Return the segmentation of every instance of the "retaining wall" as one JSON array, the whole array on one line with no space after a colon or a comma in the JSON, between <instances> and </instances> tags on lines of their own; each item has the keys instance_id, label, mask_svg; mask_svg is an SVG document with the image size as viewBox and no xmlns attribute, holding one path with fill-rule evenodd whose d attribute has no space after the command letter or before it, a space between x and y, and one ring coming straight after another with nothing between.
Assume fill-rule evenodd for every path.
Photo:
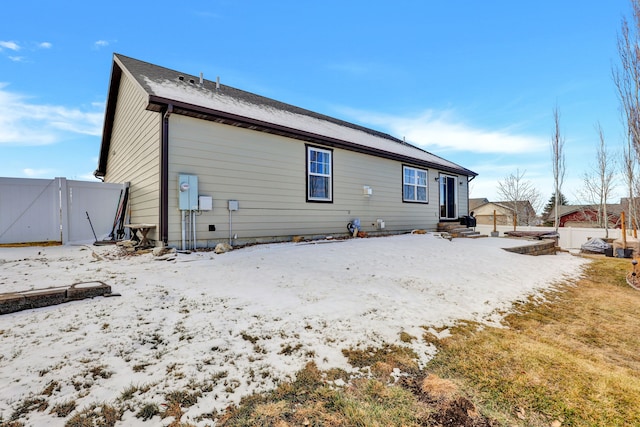
<instances>
[{"instance_id":1,"label":"retaining wall","mask_svg":"<svg viewBox=\"0 0 640 427\"><path fill-rule=\"evenodd\" d=\"M87 282L77 283L67 287L42 289L19 292L0 294L0 315L11 313L23 310L55 305L75 300L78 300L111 294L111 287L102 282L97 281L93 282Z\"/></svg>"},{"instance_id":2,"label":"retaining wall","mask_svg":"<svg viewBox=\"0 0 640 427\"><path fill-rule=\"evenodd\" d=\"M557 248L555 240L542 240L541 242L531 245L520 246L516 247L502 248L507 251L527 255L555 255Z\"/></svg>"}]
</instances>

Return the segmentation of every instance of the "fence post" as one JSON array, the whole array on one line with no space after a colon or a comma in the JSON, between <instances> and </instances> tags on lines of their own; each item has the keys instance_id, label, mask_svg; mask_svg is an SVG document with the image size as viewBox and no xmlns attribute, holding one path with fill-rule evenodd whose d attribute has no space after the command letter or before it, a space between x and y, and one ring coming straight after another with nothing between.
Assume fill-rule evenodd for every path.
<instances>
[{"instance_id":1,"label":"fence post","mask_svg":"<svg viewBox=\"0 0 640 427\"><path fill-rule=\"evenodd\" d=\"M627 248L626 234L625 221L625 213L623 210L621 213L621 230L623 246L623 250Z\"/></svg>"},{"instance_id":2,"label":"fence post","mask_svg":"<svg viewBox=\"0 0 640 427\"><path fill-rule=\"evenodd\" d=\"M497 224L496 211L494 208L493 213L493 232L496 233L497 231Z\"/></svg>"},{"instance_id":3,"label":"fence post","mask_svg":"<svg viewBox=\"0 0 640 427\"><path fill-rule=\"evenodd\" d=\"M59 217L60 237L61 242L64 246L69 240L69 225L68 220L69 204L69 200L68 187L66 178L62 177L57 177L59 178L55 178L58 182L58 187L59 195L58 199L60 204L58 213Z\"/></svg>"}]
</instances>

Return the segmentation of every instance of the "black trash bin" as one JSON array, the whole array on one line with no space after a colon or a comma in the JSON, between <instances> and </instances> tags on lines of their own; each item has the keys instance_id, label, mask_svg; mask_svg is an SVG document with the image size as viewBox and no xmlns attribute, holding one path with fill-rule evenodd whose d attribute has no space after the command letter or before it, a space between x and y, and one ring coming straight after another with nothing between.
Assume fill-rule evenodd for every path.
<instances>
[{"instance_id":1,"label":"black trash bin","mask_svg":"<svg viewBox=\"0 0 640 427\"><path fill-rule=\"evenodd\" d=\"M469 215L465 216L462 216L460 222L460 224L465 226L468 227L475 227L476 225L476 218L472 216L467 216Z\"/></svg>"},{"instance_id":2,"label":"black trash bin","mask_svg":"<svg viewBox=\"0 0 640 427\"><path fill-rule=\"evenodd\" d=\"M476 218L473 216L468 216L467 219L467 227L471 227L472 228L476 227Z\"/></svg>"},{"instance_id":3,"label":"black trash bin","mask_svg":"<svg viewBox=\"0 0 640 427\"><path fill-rule=\"evenodd\" d=\"M617 248L616 253L617 257L620 258L631 258L633 254L633 250L631 249L621 248Z\"/></svg>"}]
</instances>

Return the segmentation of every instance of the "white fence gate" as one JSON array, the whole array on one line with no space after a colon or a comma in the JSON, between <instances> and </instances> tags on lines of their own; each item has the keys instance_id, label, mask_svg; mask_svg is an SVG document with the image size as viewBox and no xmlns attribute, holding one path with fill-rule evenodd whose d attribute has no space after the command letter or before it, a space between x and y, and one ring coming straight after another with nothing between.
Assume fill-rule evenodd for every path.
<instances>
[{"instance_id":1,"label":"white fence gate","mask_svg":"<svg viewBox=\"0 0 640 427\"><path fill-rule=\"evenodd\" d=\"M55 178L51 180L16 178L0 178L0 244L30 243L37 242L59 242L63 244L91 241L95 240L91 226L92 225L99 240L105 238L112 230L120 197L126 185L96 182L66 180L65 178ZM91 219L91 225L87 218L87 213Z\"/></svg>"}]
</instances>

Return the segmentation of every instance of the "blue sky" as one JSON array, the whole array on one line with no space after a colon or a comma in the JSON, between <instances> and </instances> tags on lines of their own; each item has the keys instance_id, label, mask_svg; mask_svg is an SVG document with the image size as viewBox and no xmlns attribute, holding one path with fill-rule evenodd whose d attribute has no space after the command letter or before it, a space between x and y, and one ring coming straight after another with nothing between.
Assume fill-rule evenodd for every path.
<instances>
[{"instance_id":1,"label":"blue sky","mask_svg":"<svg viewBox=\"0 0 640 427\"><path fill-rule=\"evenodd\" d=\"M617 63L616 39L623 16L629 16L629 0L448 2L427 0L388 1L246 1L168 2L164 1L56 2L28 1L3 3L0 31L0 177L94 179L113 52L195 75L203 72L205 77L232 86L389 133L479 173L471 186L471 196L497 200L497 182L518 171L538 189L546 202L552 193L550 141L553 133L553 108L559 108L567 170L563 191L571 202L578 202L583 176L595 163L596 123L601 123L609 149L618 153L624 140L618 100L611 77L612 66ZM621 182L616 192L625 192Z\"/></svg>"}]
</instances>

